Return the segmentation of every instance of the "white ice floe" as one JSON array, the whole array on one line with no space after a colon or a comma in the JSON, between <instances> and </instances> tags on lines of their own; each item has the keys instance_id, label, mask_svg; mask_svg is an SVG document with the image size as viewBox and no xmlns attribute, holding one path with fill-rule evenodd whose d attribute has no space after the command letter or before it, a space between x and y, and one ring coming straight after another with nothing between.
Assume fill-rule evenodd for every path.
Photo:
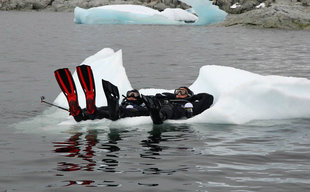
<instances>
[{"instance_id":1,"label":"white ice floe","mask_svg":"<svg viewBox=\"0 0 310 192\"><path fill-rule=\"evenodd\" d=\"M187 24L202 25L206 25L219 22L224 20L227 14L209 1L203 0L181 0L184 2L192 6L192 9L188 11L179 8L171 9L173 8L168 8L161 12L157 10L143 6L139 5L109 5L97 7L86 9L76 7L74 11L74 22L80 24L168 24L172 25ZM197 18L196 13L198 16Z\"/></svg>"},{"instance_id":2,"label":"white ice floe","mask_svg":"<svg viewBox=\"0 0 310 192\"><path fill-rule=\"evenodd\" d=\"M253 121L262 120L301 118L310 118L310 80L303 78L276 76L265 76L226 66L207 65L200 68L198 77L190 87L195 93L199 93L206 92L212 94L215 98L214 103L210 108L201 114L186 120L172 120L166 121L169 123L206 124L204 123L221 124L245 124ZM42 130L47 131L60 131L67 130L76 131L82 129L107 129L116 127L129 129L135 127L146 128L153 124L150 117L138 117L126 118L115 121L106 119L85 121L78 123L65 111L51 107L40 115L16 125L17 129L37 132ZM96 106L106 106L107 104L101 83L101 79L107 80L119 87L120 94L124 94L132 87L128 79L123 63L121 50L115 51L109 48L105 48L84 60L81 64L86 64L92 66L96 87ZM74 72L73 77L76 83L79 101L82 108L85 107L85 97L80 85L76 72ZM158 87L156 88L148 88L139 90L142 94L149 95L164 92L173 92L173 90L166 90ZM63 93L59 93L54 103L63 107L68 107L67 101Z\"/></svg>"},{"instance_id":3,"label":"white ice floe","mask_svg":"<svg viewBox=\"0 0 310 192\"><path fill-rule=\"evenodd\" d=\"M310 118L310 80L303 78L276 76L265 76L234 68L225 66L207 65L202 67L196 80L190 87L195 93L207 92L215 96L215 100L213 106L201 114L188 120L173 121L176 122L201 123L214 123L243 124L255 120L281 119L298 118ZM105 79L118 86L121 94L125 94L127 90L132 88L123 66L122 55L122 50L115 52L110 48L106 48L86 59L83 63L91 66L95 77L97 105L99 106L106 105L105 97L101 85L101 79ZM166 90L159 88L140 89L141 94L150 95L166 91L171 92L174 90ZM85 101L84 94L79 84L80 83L76 83L80 103L82 107L85 107ZM61 92L54 102L62 106L68 107L64 96ZM142 118L136 118L135 124L143 123L152 123L149 117ZM76 71L73 76L75 81L78 82ZM126 123L126 120L119 120L118 124Z\"/></svg>"}]
</instances>

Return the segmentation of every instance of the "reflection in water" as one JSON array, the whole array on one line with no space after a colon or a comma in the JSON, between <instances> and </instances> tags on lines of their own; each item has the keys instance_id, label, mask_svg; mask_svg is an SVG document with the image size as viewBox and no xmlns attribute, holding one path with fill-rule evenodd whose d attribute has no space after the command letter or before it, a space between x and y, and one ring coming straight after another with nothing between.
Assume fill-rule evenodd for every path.
<instances>
[{"instance_id":1,"label":"reflection in water","mask_svg":"<svg viewBox=\"0 0 310 192\"><path fill-rule=\"evenodd\" d=\"M186 140L187 134L191 132L191 129L186 125L167 125L165 124L160 126L154 125L152 130L149 133L148 139L141 141L141 146L145 148L140 155L141 158L157 159L161 159L160 155L165 151L171 150L173 144L167 142L181 141ZM164 174L167 175L171 175L178 171L187 171L187 168L185 167L174 169L164 169L156 167L152 167L143 169L142 174L149 175L160 175ZM174 151L177 149L186 150L188 148L176 146L176 148L172 149ZM167 143L169 147L161 144L161 142ZM156 186L159 184L147 184L152 186ZM169 152L165 152L165 155L169 154Z\"/></svg>"},{"instance_id":2,"label":"reflection in water","mask_svg":"<svg viewBox=\"0 0 310 192\"><path fill-rule=\"evenodd\" d=\"M117 146L117 141L121 140L120 131L116 129L111 129L108 135L108 141L100 145L102 146L95 146L99 143L98 136L98 130L89 130L83 140L83 133L76 133L67 140L63 142L54 142L55 152L63 154L67 157L72 158L76 158L84 160L84 162L79 164L70 162L58 162L57 170L65 172L76 171L95 171L96 166L98 171L111 172L115 172L115 169L118 165L118 155L114 154L121 149ZM63 182L69 183L64 186L81 185L88 187L104 186L109 187L117 187L121 186L113 181L104 181L95 185L95 181L91 180L68 180ZM102 159L102 162L96 162L95 158L97 149L103 149L106 157ZM73 161L76 162L76 160Z\"/></svg>"},{"instance_id":3,"label":"reflection in water","mask_svg":"<svg viewBox=\"0 0 310 192\"><path fill-rule=\"evenodd\" d=\"M86 140L85 149L81 151L82 144L83 142L80 138L82 135L82 133L77 133L71 136L67 141L63 142L54 142L54 147L56 147L55 152L58 153L66 153L65 157L75 157L80 158L86 161L87 161L86 165L80 165L73 163L64 162L60 162L59 161L57 170L62 171L75 171L80 170L93 171L94 167L97 163L92 159L95 155L95 153L92 148L98 143L97 136L97 131L93 130L89 131L88 132L88 133L85 137Z\"/></svg>"},{"instance_id":4,"label":"reflection in water","mask_svg":"<svg viewBox=\"0 0 310 192\"><path fill-rule=\"evenodd\" d=\"M158 145L162 139L161 136L162 132L162 128L159 126L154 126L152 130L148 133L150 133L150 135L147 140L145 140L141 141L141 145L146 148L148 149L143 152L145 153L140 154L140 157L145 158L155 159L159 159L159 158L155 156L159 156L161 154L158 152L162 151L162 147L159 145Z\"/></svg>"},{"instance_id":5,"label":"reflection in water","mask_svg":"<svg viewBox=\"0 0 310 192\"><path fill-rule=\"evenodd\" d=\"M158 186L160 184L148 184L140 183L139 181L138 185L148 186L151 187Z\"/></svg>"},{"instance_id":6,"label":"reflection in water","mask_svg":"<svg viewBox=\"0 0 310 192\"><path fill-rule=\"evenodd\" d=\"M56 147L55 152L58 153L64 153L66 157L75 157L80 158L88 162L85 164L78 164L66 162L59 162L57 170L62 171L76 171L81 170L90 171L94 171L94 167L96 166L96 162L93 158L96 156L95 152L92 148L99 142L97 138L98 133L97 130L90 130L85 137L85 140L81 139L82 133L77 133L71 136L67 141L61 142L54 142L54 147ZM99 166L99 170L109 172L114 172L116 166L118 166L118 161L114 158L118 158L118 156L110 153L119 151L121 149L117 145L117 141L121 140L120 133L117 129L111 129L108 135L108 142L102 144L97 148L106 150L106 158L102 159L103 164Z\"/></svg>"},{"instance_id":7,"label":"reflection in water","mask_svg":"<svg viewBox=\"0 0 310 192\"><path fill-rule=\"evenodd\" d=\"M106 157L101 161L104 162L100 165L99 169L100 171L109 172L116 172L116 167L117 167L119 162L118 161L117 159L119 158L116 152L120 151L120 148L116 145L118 144L117 141L121 140L120 133L121 132L117 129L110 129L110 133L108 135L108 142L106 143L101 144L101 148L100 146L99 149L104 149L106 152Z\"/></svg>"},{"instance_id":8,"label":"reflection in water","mask_svg":"<svg viewBox=\"0 0 310 192\"><path fill-rule=\"evenodd\" d=\"M109 141L110 143L114 143L117 144L117 141L121 140L120 134L120 130L116 129L110 129L110 133L108 135Z\"/></svg>"},{"instance_id":9,"label":"reflection in water","mask_svg":"<svg viewBox=\"0 0 310 192\"><path fill-rule=\"evenodd\" d=\"M69 183L65 186L78 185L83 185L89 187L94 187L94 186L90 184L94 183L94 181L90 180L79 180L75 181L69 180L71 181L64 181Z\"/></svg>"},{"instance_id":10,"label":"reflection in water","mask_svg":"<svg viewBox=\"0 0 310 192\"><path fill-rule=\"evenodd\" d=\"M82 134L80 133L78 133L70 137L67 141L63 142L54 142L54 147L56 147L55 152L58 153L68 153L67 157L74 157L79 154L80 150L79 145L79 138Z\"/></svg>"},{"instance_id":11,"label":"reflection in water","mask_svg":"<svg viewBox=\"0 0 310 192\"><path fill-rule=\"evenodd\" d=\"M141 141L141 145L145 148L146 148L140 156L143 158L158 159L160 159L160 151L170 148L167 146L160 145L160 142L178 141L187 139L186 138L186 134L191 132L189 126L185 125L169 125L164 124L164 125L157 126L159 125L154 125L152 130L148 133L151 135L147 138L149 139L143 140ZM164 133L170 133L173 132L177 134L165 135L161 135Z\"/></svg>"},{"instance_id":12,"label":"reflection in water","mask_svg":"<svg viewBox=\"0 0 310 192\"><path fill-rule=\"evenodd\" d=\"M80 171L92 171L103 172L112 174L122 172L126 174L139 174L147 176L158 175L172 175L176 172L185 171L189 168L185 165L173 166L162 166L154 160L164 159L170 156L175 157L175 152L183 154L184 150L189 149L179 144L188 138L192 132L188 126L184 125L162 125L158 126L153 126L152 130L148 132L148 137L140 142L142 149L133 154L129 157L126 147L131 148L132 144L128 143L127 138L129 138L129 141L137 136L135 132L130 132L118 129L110 129L110 132L106 134L107 139L98 140L98 130L90 130L85 133L75 133L70 138L65 141L59 142L54 142L55 152L62 154L67 158L65 161L58 162L57 169L59 171L65 172ZM120 187L121 185L112 180L106 180L98 182L91 178L87 178L86 180L65 180L66 186L79 185L87 187ZM135 163L129 162L123 159L124 165L132 165L133 167L122 166L123 170L119 170L120 158L133 157L134 158L140 156L144 160L148 159L152 162L139 161ZM159 185L158 183L150 182L145 183L137 181L136 184L139 185L151 187L155 187ZM119 145L121 143L124 148L122 151ZM134 140L135 144L140 144L135 141ZM137 165L140 167L135 167Z\"/></svg>"}]
</instances>

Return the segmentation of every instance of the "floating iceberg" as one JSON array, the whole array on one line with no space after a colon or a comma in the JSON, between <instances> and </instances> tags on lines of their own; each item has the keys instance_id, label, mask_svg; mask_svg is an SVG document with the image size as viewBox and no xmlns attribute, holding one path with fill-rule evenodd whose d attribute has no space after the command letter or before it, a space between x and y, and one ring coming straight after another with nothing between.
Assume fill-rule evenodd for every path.
<instances>
[{"instance_id":1,"label":"floating iceberg","mask_svg":"<svg viewBox=\"0 0 310 192\"><path fill-rule=\"evenodd\" d=\"M189 11L177 8L176 9L168 8L161 12L144 6L138 5L111 5L96 7L88 9L84 9L77 6L74 11L74 22L78 24L159 24L176 25L185 24L202 25L206 25L216 23L224 20L227 14L209 1L207 0L181 0L184 2L192 6L193 10L199 17Z\"/></svg>"},{"instance_id":2,"label":"floating iceberg","mask_svg":"<svg viewBox=\"0 0 310 192\"><path fill-rule=\"evenodd\" d=\"M303 78L276 76L265 76L234 68L221 66L207 65L201 68L197 79L190 87L195 93L206 92L214 95L215 101L212 107L201 114L190 119L184 120L169 120L174 123L199 123L242 124L257 120L281 119L300 118L310 118L310 80ZM86 59L83 63L91 66L94 74L96 86L96 102L98 106L106 105L105 96L101 86L101 79L106 79L119 87L120 94L125 94L127 90L132 89L131 85L126 74L122 59L122 50L115 52L111 48L106 48L93 55ZM135 117L135 122L130 118L121 119L115 122L124 126L129 123L128 119L136 124L152 123L151 117ZM156 88L140 89L141 93L147 95L155 94L159 92L173 92L173 90L167 90ZM81 107L85 107L85 97L80 85L76 83L78 95ZM68 107L66 99L61 92L54 102L64 107ZM78 78L76 72L73 75L74 80L78 82ZM70 123L75 123L72 117Z\"/></svg>"}]
</instances>

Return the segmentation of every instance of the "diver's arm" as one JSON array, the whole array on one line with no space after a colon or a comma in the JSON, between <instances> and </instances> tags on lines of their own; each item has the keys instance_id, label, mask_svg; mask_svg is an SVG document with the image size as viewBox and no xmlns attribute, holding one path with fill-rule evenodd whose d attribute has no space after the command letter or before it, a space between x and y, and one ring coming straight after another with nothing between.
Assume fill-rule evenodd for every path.
<instances>
[{"instance_id":1,"label":"diver's arm","mask_svg":"<svg viewBox=\"0 0 310 192\"><path fill-rule=\"evenodd\" d=\"M193 115L196 115L201 113L210 107L213 103L214 97L212 95L205 93L201 93L196 95L195 95L191 98L191 102L193 105Z\"/></svg>"}]
</instances>

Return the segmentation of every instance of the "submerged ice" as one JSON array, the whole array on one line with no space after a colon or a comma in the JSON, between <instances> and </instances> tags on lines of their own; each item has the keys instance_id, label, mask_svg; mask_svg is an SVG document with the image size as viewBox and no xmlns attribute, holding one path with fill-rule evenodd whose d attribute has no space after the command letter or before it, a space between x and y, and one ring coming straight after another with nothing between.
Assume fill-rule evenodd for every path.
<instances>
[{"instance_id":1,"label":"submerged ice","mask_svg":"<svg viewBox=\"0 0 310 192\"><path fill-rule=\"evenodd\" d=\"M190 87L195 93L206 92L214 95L215 99L214 103L211 108L199 115L190 119L184 120L169 120L173 123L197 123L242 124L257 120L281 119L300 118L310 118L310 80L303 78L276 76L265 76L234 68L221 66L207 65L201 68L197 79ZM101 79L106 79L119 87L120 94L125 94L127 90L132 88L123 66L122 55L122 50L115 52L111 48L106 48L93 55L86 59L83 63L91 66L94 74L96 86L96 102L98 106L106 105L105 97L101 85ZM127 118L119 120L112 123L123 126L151 123L151 117L135 117L133 118ZM165 91L171 92L174 90L166 90L158 88L140 89L141 94L150 95ZM76 83L78 94L78 98L82 107L85 107L85 101L84 94L79 84ZM64 107L68 107L66 99L62 93L56 98L55 103ZM73 117L68 120L64 116L62 124L75 124ZM78 82L76 71L73 75L74 80ZM99 120L95 123L102 122L112 122L109 120ZM90 120L84 123L91 123Z\"/></svg>"},{"instance_id":2,"label":"submerged ice","mask_svg":"<svg viewBox=\"0 0 310 192\"><path fill-rule=\"evenodd\" d=\"M97 7L86 9L76 7L74 11L74 19L75 23L82 24L168 24L172 25L183 24L206 25L216 23L224 20L227 14L216 6L210 1L202 0L181 0L191 6L198 17L194 14L189 11L184 10L177 8L176 9L168 8L161 12L150 8L139 5L110 5Z\"/></svg>"}]
</instances>

